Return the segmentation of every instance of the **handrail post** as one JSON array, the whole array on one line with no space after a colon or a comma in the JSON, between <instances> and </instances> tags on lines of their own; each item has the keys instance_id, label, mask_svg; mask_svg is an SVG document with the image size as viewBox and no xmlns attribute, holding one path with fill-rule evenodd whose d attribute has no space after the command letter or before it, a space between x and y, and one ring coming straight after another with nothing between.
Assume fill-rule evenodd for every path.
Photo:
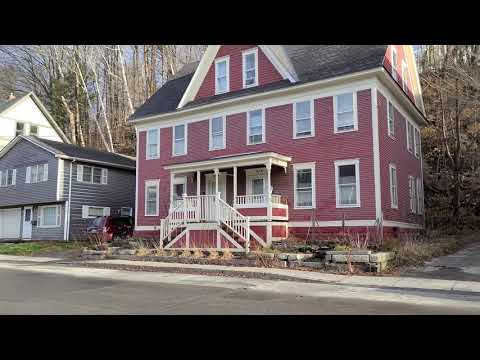
<instances>
[{"instance_id":1,"label":"handrail post","mask_svg":"<svg viewBox=\"0 0 480 360\"><path fill-rule=\"evenodd\" d=\"M187 206L186 202L187 198L186 200L187 195L188 194L184 193L182 195L183 200L184 214L184 223L186 226L187 222Z\"/></svg>"},{"instance_id":2,"label":"handrail post","mask_svg":"<svg viewBox=\"0 0 480 360\"><path fill-rule=\"evenodd\" d=\"M216 221L220 224L219 210L220 206L220 200L221 196L220 192L217 192L216 195L215 211L215 215Z\"/></svg>"},{"instance_id":3,"label":"handrail post","mask_svg":"<svg viewBox=\"0 0 480 360\"><path fill-rule=\"evenodd\" d=\"M160 230L160 248L163 248L163 244L164 228L164 221L165 220L161 219Z\"/></svg>"},{"instance_id":4,"label":"handrail post","mask_svg":"<svg viewBox=\"0 0 480 360\"><path fill-rule=\"evenodd\" d=\"M250 251L250 216L248 216L246 220L246 231L245 252L248 254Z\"/></svg>"}]
</instances>

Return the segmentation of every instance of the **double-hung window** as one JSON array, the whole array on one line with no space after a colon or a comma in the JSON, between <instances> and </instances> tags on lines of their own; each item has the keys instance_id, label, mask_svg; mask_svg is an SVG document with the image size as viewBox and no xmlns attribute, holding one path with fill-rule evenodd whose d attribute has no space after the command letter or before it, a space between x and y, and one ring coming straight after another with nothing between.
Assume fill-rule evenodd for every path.
<instances>
[{"instance_id":1,"label":"double-hung window","mask_svg":"<svg viewBox=\"0 0 480 360\"><path fill-rule=\"evenodd\" d=\"M159 158L160 150L160 130L158 129L151 129L147 131L146 152L146 158L147 160L152 159L157 159Z\"/></svg>"},{"instance_id":2,"label":"double-hung window","mask_svg":"<svg viewBox=\"0 0 480 360\"><path fill-rule=\"evenodd\" d=\"M219 117L215 117L210 119L210 125L209 123L210 132L209 130L210 135L209 146L210 150L216 150L225 148L225 129L226 121L224 115Z\"/></svg>"},{"instance_id":3,"label":"double-hung window","mask_svg":"<svg viewBox=\"0 0 480 360\"><path fill-rule=\"evenodd\" d=\"M307 163L305 164L294 164L294 204L296 209L308 208L315 208L315 163Z\"/></svg>"},{"instance_id":4,"label":"double-hung window","mask_svg":"<svg viewBox=\"0 0 480 360\"><path fill-rule=\"evenodd\" d=\"M418 213L417 212L417 208L418 202L417 197L417 193L416 178L412 176L408 176L409 184L409 188L410 208L410 212L414 214Z\"/></svg>"},{"instance_id":5,"label":"double-hung window","mask_svg":"<svg viewBox=\"0 0 480 360\"><path fill-rule=\"evenodd\" d=\"M80 182L95 184L104 184L104 185L108 183L108 169L95 167L84 165L77 165L77 181Z\"/></svg>"},{"instance_id":6,"label":"double-hung window","mask_svg":"<svg viewBox=\"0 0 480 360\"><path fill-rule=\"evenodd\" d=\"M334 113L335 133L351 131L358 129L357 115L356 108L356 95L354 91L349 93L339 94L334 97L334 105L335 109Z\"/></svg>"},{"instance_id":7,"label":"double-hung window","mask_svg":"<svg viewBox=\"0 0 480 360\"><path fill-rule=\"evenodd\" d=\"M61 209L60 205L54 205L52 206L42 206L38 208L38 215L37 219L38 221L39 227L44 228L55 227L59 227L61 224Z\"/></svg>"},{"instance_id":8,"label":"double-hung window","mask_svg":"<svg viewBox=\"0 0 480 360\"><path fill-rule=\"evenodd\" d=\"M145 182L145 216L158 216L159 210L159 180L149 180Z\"/></svg>"},{"instance_id":9,"label":"double-hung window","mask_svg":"<svg viewBox=\"0 0 480 360\"><path fill-rule=\"evenodd\" d=\"M408 86L408 69L407 65L405 61L402 61L402 89L406 92L407 92Z\"/></svg>"},{"instance_id":10,"label":"double-hung window","mask_svg":"<svg viewBox=\"0 0 480 360\"><path fill-rule=\"evenodd\" d=\"M294 104L294 126L293 124L294 132L294 138L308 137L314 135L313 106L313 101L307 100L308 101L299 102Z\"/></svg>"},{"instance_id":11,"label":"double-hung window","mask_svg":"<svg viewBox=\"0 0 480 360\"><path fill-rule=\"evenodd\" d=\"M246 88L258 85L258 52L257 48L245 51L242 55L243 61L243 87Z\"/></svg>"},{"instance_id":12,"label":"double-hung window","mask_svg":"<svg viewBox=\"0 0 480 360\"><path fill-rule=\"evenodd\" d=\"M24 135L25 133L25 123L21 122L17 122L16 125L16 131L15 135L17 136L20 135Z\"/></svg>"},{"instance_id":13,"label":"double-hung window","mask_svg":"<svg viewBox=\"0 0 480 360\"><path fill-rule=\"evenodd\" d=\"M229 56L224 58L220 58L215 61L215 95L219 94L224 93L229 91Z\"/></svg>"},{"instance_id":14,"label":"double-hung window","mask_svg":"<svg viewBox=\"0 0 480 360\"><path fill-rule=\"evenodd\" d=\"M414 128L412 124L407 120L406 122L407 126L407 150L411 153L413 153L414 143Z\"/></svg>"},{"instance_id":15,"label":"double-hung window","mask_svg":"<svg viewBox=\"0 0 480 360\"><path fill-rule=\"evenodd\" d=\"M398 208L398 196L397 175L397 170L395 165L391 164L389 166L390 190L391 208L399 209Z\"/></svg>"},{"instance_id":16,"label":"double-hung window","mask_svg":"<svg viewBox=\"0 0 480 360\"><path fill-rule=\"evenodd\" d=\"M41 164L27 167L26 170L26 175L25 182L28 183L36 183L41 182L48 181L48 163L46 164Z\"/></svg>"},{"instance_id":17,"label":"double-hung window","mask_svg":"<svg viewBox=\"0 0 480 360\"><path fill-rule=\"evenodd\" d=\"M176 156L183 155L187 154L187 125L185 124L180 124L182 125L177 125L173 127L173 155Z\"/></svg>"},{"instance_id":18,"label":"double-hung window","mask_svg":"<svg viewBox=\"0 0 480 360\"><path fill-rule=\"evenodd\" d=\"M16 185L16 169L6 169L8 170L4 170L0 171L0 185L1 187L5 187L9 186Z\"/></svg>"},{"instance_id":19,"label":"double-hung window","mask_svg":"<svg viewBox=\"0 0 480 360\"><path fill-rule=\"evenodd\" d=\"M417 204L417 213L419 214L423 214L424 201L423 194L423 185L422 180L421 178L417 178L416 181L417 182L416 184Z\"/></svg>"},{"instance_id":20,"label":"double-hung window","mask_svg":"<svg viewBox=\"0 0 480 360\"><path fill-rule=\"evenodd\" d=\"M343 160L335 162L336 192L336 204L337 208L354 207L360 207L360 187L359 160Z\"/></svg>"},{"instance_id":21,"label":"double-hung window","mask_svg":"<svg viewBox=\"0 0 480 360\"><path fill-rule=\"evenodd\" d=\"M391 52L392 72L392 76L396 81L398 76L397 74L398 70L398 61L397 50L395 46L391 45Z\"/></svg>"},{"instance_id":22,"label":"double-hung window","mask_svg":"<svg viewBox=\"0 0 480 360\"><path fill-rule=\"evenodd\" d=\"M247 112L247 144L250 145L257 144L265 142L265 133L264 114L264 110L255 110Z\"/></svg>"},{"instance_id":23,"label":"double-hung window","mask_svg":"<svg viewBox=\"0 0 480 360\"><path fill-rule=\"evenodd\" d=\"M414 131L414 144L415 156L418 158L420 155L420 145L421 141L420 132L419 130L415 128Z\"/></svg>"},{"instance_id":24,"label":"double-hung window","mask_svg":"<svg viewBox=\"0 0 480 360\"><path fill-rule=\"evenodd\" d=\"M109 216L110 214L110 207L92 206L86 205L82 205L82 218L94 218L104 216Z\"/></svg>"},{"instance_id":25,"label":"double-hung window","mask_svg":"<svg viewBox=\"0 0 480 360\"><path fill-rule=\"evenodd\" d=\"M395 112L393 104L390 102L388 102L388 135L393 138L395 138Z\"/></svg>"},{"instance_id":26,"label":"double-hung window","mask_svg":"<svg viewBox=\"0 0 480 360\"><path fill-rule=\"evenodd\" d=\"M30 125L29 135L33 135L37 136L38 134L38 126L36 125Z\"/></svg>"}]
</instances>

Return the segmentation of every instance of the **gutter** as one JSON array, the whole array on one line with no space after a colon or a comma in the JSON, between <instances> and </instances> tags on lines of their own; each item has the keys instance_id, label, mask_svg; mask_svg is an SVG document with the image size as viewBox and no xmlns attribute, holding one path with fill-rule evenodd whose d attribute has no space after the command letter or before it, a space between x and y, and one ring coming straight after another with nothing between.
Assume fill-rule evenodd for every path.
<instances>
[{"instance_id":1,"label":"gutter","mask_svg":"<svg viewBox=\"0 0 480 360\"><path fill-rule=\"evenodd\" d=\"M64 237L66 241L69 241L70 233L70 229L71 209L71 194L72 180L73 164L76 160L74 158L70 163L69 183L68 204L67 206L68 210L67 215L68 213L68 217L65 218L65 225L64 223L66 233Z\"/></svg>"},{"instance_id":2,"label":"gutter","mask_svg":"<svg viewBox=\"0 0 480 360\"><path fill-rule=\"evenodd\" d=\"M105 165L112 167L125 169L130 170L136 170L136 166L121 165L108 162L106 162L95 160L76 157L71 157L66 155L60 154L56 154L55 157L71 161L77 161L96 164Z\"/></svg>"}]
</instances>

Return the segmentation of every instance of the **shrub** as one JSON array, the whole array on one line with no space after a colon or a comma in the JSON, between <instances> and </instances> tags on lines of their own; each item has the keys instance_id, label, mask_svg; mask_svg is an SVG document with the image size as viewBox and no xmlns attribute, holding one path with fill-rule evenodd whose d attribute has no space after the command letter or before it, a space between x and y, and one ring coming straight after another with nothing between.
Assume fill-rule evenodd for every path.
<instances>
[{"instance_id":1,"label":"shrub","mask_svg":"<svg viewBox=\"0 0 480 360\"><path fill-rule=\"evenodd\" d=\"M135 243L136 255L139 256L146 256L150 254L150 250L147 243L141 239L137 239Z\"/></svg>"}]
</instances>

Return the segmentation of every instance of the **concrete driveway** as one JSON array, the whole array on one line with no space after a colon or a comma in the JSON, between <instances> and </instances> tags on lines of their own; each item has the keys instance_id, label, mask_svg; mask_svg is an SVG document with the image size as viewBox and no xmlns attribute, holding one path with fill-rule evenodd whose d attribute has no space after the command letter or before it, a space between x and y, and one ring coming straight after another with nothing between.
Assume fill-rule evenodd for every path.
<instances>
[{"instance_id":1,"label":"concrete driveway","mask_svg":"<svg viewBox=\"0 0 480 360\"><path fill-rule=\"evenodd\" d=\"M424 267L410 268L402 272L402 276L427 278L466 281L480 281L480 243L476 243L454 254L436 258L429 262L428 261Z\"/></svg>"}]
</instances>

